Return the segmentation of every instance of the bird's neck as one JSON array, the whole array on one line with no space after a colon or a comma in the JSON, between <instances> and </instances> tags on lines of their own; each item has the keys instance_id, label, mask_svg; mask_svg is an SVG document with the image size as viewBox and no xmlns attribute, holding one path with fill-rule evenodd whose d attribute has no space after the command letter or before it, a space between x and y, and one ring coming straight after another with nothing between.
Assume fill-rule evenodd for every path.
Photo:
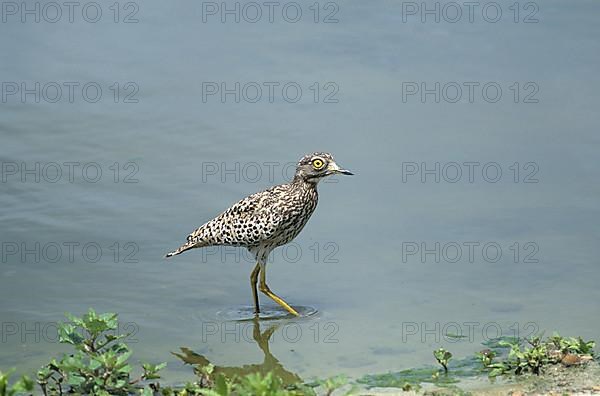
<instances>
[{"instance_id":1,"label":"bird's neck","mask_svg":"<svg viewBox=\"0 0 600 396\"><path fill-rule=\"evenodd\" d=\"M292 187L299 188L305 190L312 190L316 191L317 189L318 179L314 179L314 181L308 181L304 178L300 176L296 175L293 180L292 183L290 183Z\"/></svg>"}]
</instances>

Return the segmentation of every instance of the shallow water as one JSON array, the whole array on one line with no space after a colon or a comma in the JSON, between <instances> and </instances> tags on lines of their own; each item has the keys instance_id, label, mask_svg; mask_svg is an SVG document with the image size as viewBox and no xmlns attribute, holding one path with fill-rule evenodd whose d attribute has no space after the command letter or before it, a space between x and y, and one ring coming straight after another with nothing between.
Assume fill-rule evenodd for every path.
<instances>
[{"instance_id":1,"label":"shallow water","mask_svg":"<svg viewBox=\"0 0 600 396\"><path fill-rule=\"evenodd\" d=\"M117 24L108 2L98 23L88 23L78 13L70 24L65 13L57 23L25 21L9 14L1 26L0 45L4 55L0 67L6 100L0 104L2 178L0 200L2 259L0 266L0 314L3 322L0 367L14 366L25 373L67 349L56 343L55 325L65 311L80 314L90 308L118 313L137 360L169 363L167 378L175 382L189 380L192 370L171 352L200 355L222 368L266 364L304 379L343 373L353 376L432 364L431 350L442 346L463 357L481 349L481 341L500 335L528 335L545 330L598 339L600 290L598 123L599 4L593 1L536 3L535 23L522 23L533 11L521 3L517 24L509 2L499 2L504 14L498 23L487 22L480 13L455 23L403 15L403 4L386 1L321 3L317 24L310 3L300 2L303 18L292 24L276 13L272 24L265 15L258 23L220 21L220 14L203 16L201 2L183 1L175 5L153 0L136 3L139 9L121 2ZM231 248L193 251L166 261L162 256L183 242L190 231L245 195L290 179L292 166L305 152L332 151L339 164L357 174L320 184L320 202L314 216L294 243L273 253L268 273L269 286L294 306L313 307L319 314L300 319L284 318L268 337L268 352L253 336L255 323L228 320L253 302L248 279L254 264L245 252ZM224 81L228 90L240 82L239 104L233 95L208 95ZM424 82L429 90L439 81L439 104L433 94L407 94ZM9 94L24 81L31 90L40 81L40 94ZM63 97L53 104L55 84L62 87ZM66 83L78 84L71 104ZM493 90L499 85L503 95L494 103ZM103 92L96 103L93 91L99 85ZM471 103L467 89L478 84ZM128 15L139 23L121 23ZM268 86L277 87L270 102ZM459 85L463 96L453 102ZM263 96L253 102L259 85ZM479 89L492 82L485 96ZM297 86L303 93L294 103ZM291 84L285 95L279 88Z\"/></svg>"}]
</instances>

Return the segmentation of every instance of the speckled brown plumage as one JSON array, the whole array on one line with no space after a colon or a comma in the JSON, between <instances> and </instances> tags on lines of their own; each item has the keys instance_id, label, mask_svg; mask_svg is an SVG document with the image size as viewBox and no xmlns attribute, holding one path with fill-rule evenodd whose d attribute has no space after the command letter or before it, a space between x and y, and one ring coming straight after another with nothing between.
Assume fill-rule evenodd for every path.
<instances>
[{"instance_id":1,"label":"speckled brown plumage","mask_svg":"<svg viewBox=\"0 0 600 396\"><path fill-rule=\"evenodd\" d=\"M239 246L249 248L263 271L268 257L272 250L293 240L302 230L315 210L318 201L317 184L323 178L337 173L352 174L339 168L330 153L314 153L303 157L298 163L294 179L289 183L275 186L247 197L238 202L213 219L204 224L188 235L187 242L176 250L167 254L166 257L174 256L191 249L212 246ZM258 312L258 302L256 306Z\"/></svg>"}]
</instances>

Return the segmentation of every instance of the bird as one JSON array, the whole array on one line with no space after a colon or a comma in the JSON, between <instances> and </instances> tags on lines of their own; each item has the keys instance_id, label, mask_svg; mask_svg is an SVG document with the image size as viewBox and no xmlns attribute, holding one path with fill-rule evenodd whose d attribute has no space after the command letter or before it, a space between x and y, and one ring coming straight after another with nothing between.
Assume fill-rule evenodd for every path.
<instances>
[{"instance_id":1,"label":"bird","mask_svg":"<svg viewBox=\"0 0 600 396\"><path fill-rule=\"evenodd\" d=\"M292 241L302 230L315 210L318 202L317 184L323 179L336 174L353 175L349 170L343 169L337 164L330 153L316 152L302 157L297 164L293 179L288 183L277 185L248 196L233 205L211 220L202 225L189 234L185 243L175 250L166 254L166 258L172 257L192 249L214 246L235 246L247 248L256 260L256 264L250 275L255 317L259 317L260 309L257 288L291 314L295 316L300 316L298 312L270 289L266 282L266 265L269 254L276 248Z\"/></svg>"}]
</instances>

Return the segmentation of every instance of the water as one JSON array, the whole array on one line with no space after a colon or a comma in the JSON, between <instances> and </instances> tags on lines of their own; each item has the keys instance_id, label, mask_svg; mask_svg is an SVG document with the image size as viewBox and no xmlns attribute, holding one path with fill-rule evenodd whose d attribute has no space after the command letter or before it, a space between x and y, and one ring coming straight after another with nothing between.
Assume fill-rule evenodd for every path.
<instances>
[{"instance_id":1,"label":"water","mask_svg":"<svg viewBox=\"0 0 600 396\"><path fill-rule=\"evenodd\" d=\"M537 23L522 23L533 10L521 3L517 24L509 2L499 2L504 14L498 23L486 22L478 11L472 24L465 13L457 24L404 15L401 2L336 2L338 8L321 3L318 24L309 3L301 2L302 20L290 24L277 13L270 24L265 8L261 22L220 23L220 14L203 17L201 2L141 1L137 9L120 2L119 24L106 2L100 22L88 23L77 12L71 24L64 9L61 21L37 23L7 14L0 39L3 56L0 69L7 99L0 106L1 156L4 168L0 206L2 253L0 291L0 312L3 324L0 366L29 372L67 349L55 342L54 325L66 311L80 315L89 308L120 313L120 331L129 332L136 361L169 362L166 378L174 382L189 380L192 372L173 352L235 369L255 365L286 372L290 379L345 373L353 377L434 363L430 351L442 345L461 357L480 350L480 342L497 335L528 335L545 330L598 339L599 257L598 99L599 27L595 18L600 6L594 1L538 3ZM268 267L269 286L293 305L313 308L319 312L306 318L260 322L260 333L269 329L267 348L253 336L257 324L227 320L252 303L248 277L254 265L244 252L228 249L189 252L167 261L163 254L177 247L193 229L247 194L290 179L289 164L311 151L328 151L356 175L320 185L320 203L312 219L291 247L276 250ZM41 82L38 104L34 95L7 94L22 83ZM223 82L231 89L240 81L240 104L232 94L202 96ZM406 94L425 81L429 90L440 81L440 98ZM78 82L71 104L65 82ZM53 104L55 84L61 85L63 97ZM467 83L479 83L471 104ZM493 104L495 86L502 88L502 96ZM103 94L94 104L94 89L99 85ZM322 23L331 12L338 23ZM447 333L468 335L457 342ZM277 87L271 103L267 86ZM121 23L128 14L139 23ZM469 182L469 166L475 167L473 183ZM295 104L295 89L299 86L303 93ZM253 104L258 84L263 95ZM463 95L452 104L459 85ZM481 89L493 82L484 99ZM83 85L93 83L83 99ZM280 89L292 82L284 97Z\"/></svg>"}]
</instances>

